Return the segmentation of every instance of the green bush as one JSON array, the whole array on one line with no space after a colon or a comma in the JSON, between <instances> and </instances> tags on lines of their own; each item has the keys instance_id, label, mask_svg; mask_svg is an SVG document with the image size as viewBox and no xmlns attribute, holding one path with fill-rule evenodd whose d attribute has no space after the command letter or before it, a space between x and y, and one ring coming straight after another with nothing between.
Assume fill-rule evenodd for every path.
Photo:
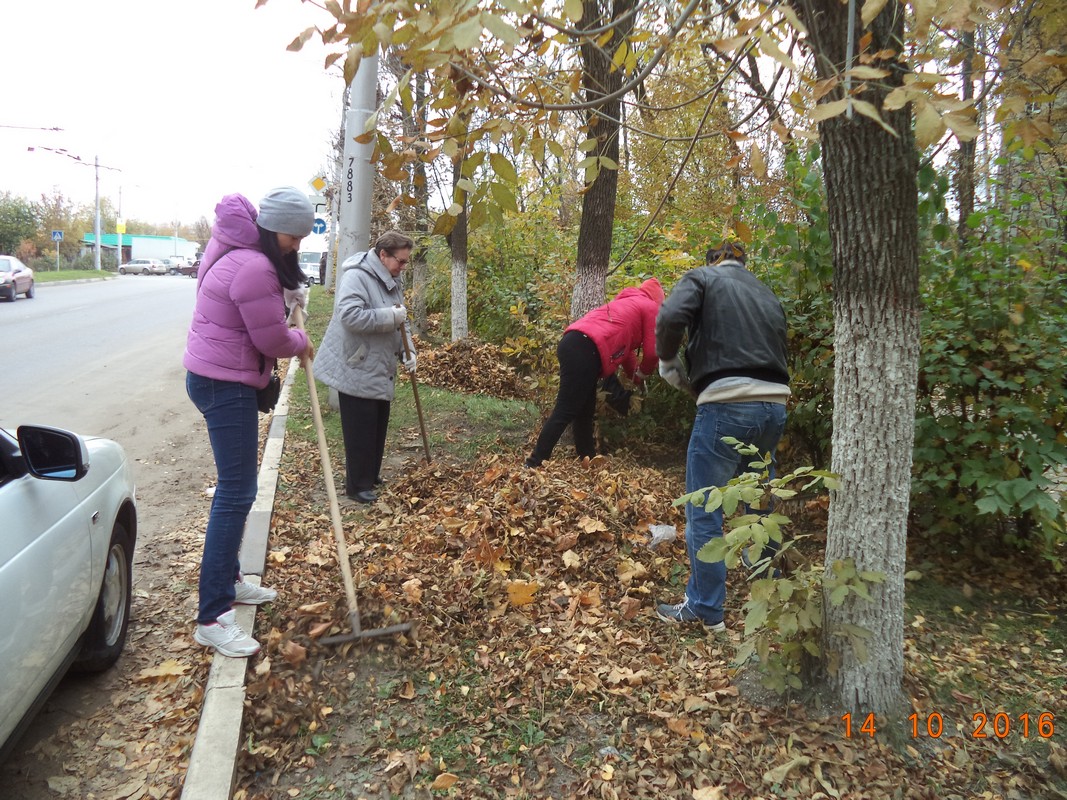
<instances>
[{"instance_id":1,"label":"green bush","mask_svg":"<svg viewBox=\"0 0 1067 800\"><path fill-rule=\"evenodd\" d=\"M757 203L745 214L750 221L754 237L749 250L749 268L774 291L782 303L788 322L791 392L788 426L779 448L779 457L785 463L829 463L833 408L833 355L832 258L822 178L817 163L818 149L814 147L807 151L790 153L786 163L786 191L779 195L775 204Z\"/></svg>"},{"instance_id":2,"label":"green bush","mask_svg":"<svg viewBox=\"0 0 1067 800\"><path fill-rule=\"evenodd\" d=\"M923 344L919 377L912 509L923 535L970 549L994 551L1006 546L1026 549L1062 564L1056 548L1064 542L1064 498L1056 496L1067 477L1067 436L1064 431L1067 399L1063 377L1067 337L1064 317L1065 277L1032 269L1020 251L1002 253L987 241L966 250L939 270L924 286Z\"/></svg>"}]
</instances>

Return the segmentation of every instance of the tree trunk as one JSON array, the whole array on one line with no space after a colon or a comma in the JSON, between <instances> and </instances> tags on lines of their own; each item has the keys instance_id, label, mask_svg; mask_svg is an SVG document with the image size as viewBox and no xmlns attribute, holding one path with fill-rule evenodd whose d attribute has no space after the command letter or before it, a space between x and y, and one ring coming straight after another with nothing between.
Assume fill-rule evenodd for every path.
<instances>
[{"instance_id":1,"label":"tree trunk","mask_svg":"<svg viewBox=\"0 0 1067 800\"><path fill-rule=\"evenodd\" d=\"M410 206L405 205L403 215L406 231L413 235L416 243L411 256L411 294L409 302L414 329L422 333L427 327L426 289L428 282L428 267L426 262L427 236L429 229L429 195L425 163L421 158L414 161L409 190L416 203ZM411 115L404 117L405 134L412 140L426 137L426 87L424 74L418 73L413 77L415 92L415 103Z\"/></svg>"},{"instance_id":2,"label":"tree trunk","mask_svg":"<svg viewBox=\"0 0 1067 800\"><path fill-rule=\"evenodd\" d=\"M463 153L453 163L453 172L454 200L462 203L463 207L448 238L451 256L451 341L457 341L468 337L467 296L468 233L467 227L466 192L456 186L462 177Z\"/></svg>"},{"instance_id":3,"label":"tree trunk","mask_svg":"<svg viewBox=\"0 0 1067 800\"><path fill-rule=\"evenodd\" d=\"M956 189L959 214L957 231L960 242L966 242L970 235L971 230L966 221L974 211L975 195L975 171L976 139L960 142L957 158L956 173ZM974 97L973 66L975 51L975 35L973 31L961 31L960 36L960 46L962 53L961 75L962 83L962 100L971 101Z\"/></svg>"},{"instance_id":4,"label":"tree trunk","mask_svg":"<svg viewBox=\"0 0 1067 800\"><path fill-rule=\"evenodd\" d=\"M841 477L841 487L831 495L826 554L827 573L838 559L853 559L857 569L883 573L884 583L870 585L871 603L851 594L836 608L825 596L824 663L829 684L844 707L857 712L893 713L900 710L902 697L905 540L910 492L919 337L917 174L910 106L881 116L899 134L893 137L868 117L838 115L819 124L826 183L834 272L835 366L832 469ZM835 0L811 0L794 6L809 27L820 77L827 78L846 65L847 6ZM871 24L869 51L896 50L903 39L903 18L896 4L889 4ZM885 93L902 82L904 67L891 58L877 65L894 71L891 77L857 95L880 109ZM870 639L856 639L846 633L848 625L868 630ZM856 42L864 35L857 23ZM841 97L834 91L825 101Z\"/></svg>"},{"instance_id":5,"label":"tree trunk","mask_svg":"<svg viewBox=\"0 0 1067 800\"><path fill-rule=\"evenodd\" d=\"M617 196L618 173L616 168L601 168L584 193L577 247L575 288L572 297L571 318L576 319L604 302L606 279L610 261L614 215ZM600 46L595 39L581 43L583 74L582 82L585 98L588 102L612 93L622 86L623 72L613 68L612 56L633 28L632 16L616 28L610 40ZM588 136L597 138L597 147L589 154L608 158L617 165L619 160L619 138L621 99L615 98L587 111L586 122ZM620 17L633 7L634 0L583 0L583 16L579 28L595 28Z\"/></svg>"}]
</instances>

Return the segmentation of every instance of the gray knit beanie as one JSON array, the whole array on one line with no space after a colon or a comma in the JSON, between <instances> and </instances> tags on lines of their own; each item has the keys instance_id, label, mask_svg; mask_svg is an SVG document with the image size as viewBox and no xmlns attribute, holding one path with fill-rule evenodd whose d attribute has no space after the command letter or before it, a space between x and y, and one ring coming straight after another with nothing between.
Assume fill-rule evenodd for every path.
<instances>
[{"instance_id":1,"label":"gray knit beanie","mask_svg":"<svg viewBox=\"0 0 1067 800\"><path fill-rule=\"evenodd\" d=\"M268 192L260 202L257 224L264 229L297 237L303 238L311 232L314 221L314 213L313 208L306 194L293 187L279 187Z\"/></svg>"}]
</instances>

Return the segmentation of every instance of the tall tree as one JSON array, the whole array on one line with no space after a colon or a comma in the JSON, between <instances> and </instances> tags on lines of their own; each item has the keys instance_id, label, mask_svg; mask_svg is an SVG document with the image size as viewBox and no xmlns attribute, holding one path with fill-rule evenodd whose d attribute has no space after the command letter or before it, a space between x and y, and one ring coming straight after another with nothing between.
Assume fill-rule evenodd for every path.
<instances>
[{"instance_id":1,"label":"tall tree","mask_svg":"<svg viewBox=\"0 0 1067 800\"><path fill-rule=\"evenodd\" d=\"M36 236L35 243L39 252L46 252L55 246L51 241L50 232L54 230L63 231L63 239L58 245L60 256L69 261L74 260L81 248L82 233L92 228L86 228L84 222L79 226L78 219L79 210L73 202L56 188L50 196L42 194L37 210L40 227Z\"/></svg>"},{"instance_id":2,"label":"tall tree","mask_svg":"<svg viewBox=\"0 0 1067 800\"><path fill-rule=\"evenodd\" d=\"M454 225L447 235L451 259L451 340L455 341L465 338L468 334L467 303L468 229L468 221L466 191L463 187L463 173L465 148L460 153L453 162L453 205L459 206Z\"/></svg>"},{"instance_id":3,"label":"tall tree","mask_svg":"<svg viewBox=\"0 0 1067 800\"><path fill-rule=\"evenodd\" d=\"M957 232L961 242L968 238L971 230L968 224L968 220L974 210L975 198L976 143L974 139L961 141L957 152L956 175L956 192L959 215ZM966 103L974 100L975 30L966 30L961 32L959 45L961 64L961 96Z\"/></svg>"},{"instance_id":4,"label":"tall tree","mask_svg":"<svg viewBox=\"0 0 1067 800\"><path fill-rule=\"evenodd\" d=\"M583 198L576 257L576 277L570 317L576 318L604 302L605 286L610 259L618 183L620 117L622 108L623 59L616 60L615 55L621 48L628 48L628 38L633 30L635 0L582 0L583 13L578 27L582 62L582 87L589 107L585 110L587 135L596 145L586 160L592 162L586 171L588 177Z\"/></svg>"},{"instance_id":5,"label":"tall tree","mask_svg":"<svg viewBox=\"0 0 1067 800\"><path fill-rule=\"evenodd\" d=\"M900 710L903 667L904 573L919 346L917 163L909 105L889 111L884 102L889 91L903 85L908 68L904 58L904 14L891 2L868 24L838 0L793 0L797 12L809 29L809 42L819 78L836 87L822 98L824 110L844 101L845 110L819 122L833 257L835 351L832 469L841 477L841 488L832 494L826 548L827 571L842 559L853 559L857 569L883 573L885 581L871 587L873 603L853 595L840 605L825 601L825 649L830 658L828 678L839 700L848 708L882 713ZM849 72L861 46L869 57L864 61L875 81L856 81L849 93ZM871 635L861 641L846 631L867 630Z\"/></svg>"},{"instance_id":6,"label":"tall tree","mask_svg":"<svg viewBox=\"0 0 1067 800\"><path fill-rule=\"evenodd\" d=\"M33 206L29 201L5 191L0 196L0 254L15 254L24 241L33 239L38 229L37 217Z\"/></svg>"}]
</instances>

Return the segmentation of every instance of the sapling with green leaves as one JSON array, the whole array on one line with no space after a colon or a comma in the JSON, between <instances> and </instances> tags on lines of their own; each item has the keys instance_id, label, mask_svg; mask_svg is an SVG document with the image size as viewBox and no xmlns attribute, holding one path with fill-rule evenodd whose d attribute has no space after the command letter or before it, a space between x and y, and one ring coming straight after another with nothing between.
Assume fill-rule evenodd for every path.
<instances>
[{"instance_id":1,"label":"sapling with green leaves","mask_svg":"<svg viewBox=\"0 0 1067 800\"><path fill-rule=\"evenodd\" d=\"M829 575L818 561L783 574L775 567L784 563L784 555L804 536L785 540L785 529L793 520L776 510L777 503L840 488L836 474L804 465L781 477L771 477L772 458L755 448L729 436L722 440L750 459L747 470L721 487L706 487L676 498L674 505L693 503L710 512L722 507L725 533L702 546L696 557L709 562L723 560L730 569L746 563L753 578L745 607L745 637L734 659L741 666L755 655L763 684L779 693L801 689L821 663L828 669L836 669L835 658L822 659L823 602L838 606L851 594L869 602L872 598L866 584L881 582L885 578L879 573L857 570L851 559L835 561ZM856 626L838 633L848 636L859 652L870 632ZM755 558L745 558L748 552L759 555Z\"/></svg>"}]
</instances>

